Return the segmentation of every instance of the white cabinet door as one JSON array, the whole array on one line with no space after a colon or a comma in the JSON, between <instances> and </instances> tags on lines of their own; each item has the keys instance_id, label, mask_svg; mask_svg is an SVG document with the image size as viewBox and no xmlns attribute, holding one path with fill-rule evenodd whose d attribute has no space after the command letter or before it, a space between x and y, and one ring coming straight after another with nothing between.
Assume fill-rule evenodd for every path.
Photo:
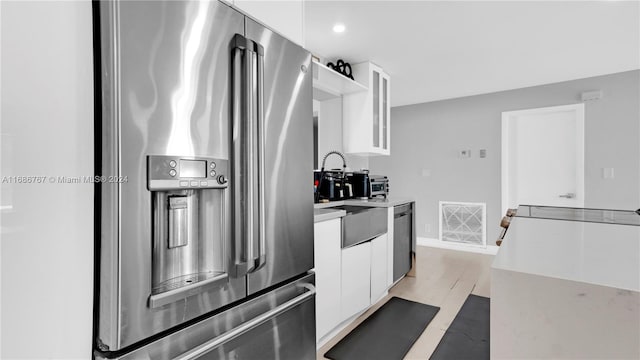
<instances>
[{"instance_id":1,"label":"white cabinet door","mask_svg":"<svg viewBox=\"0 0 640 360\"><path fill-rule=\"evenodd\" d=\"M371 144L376 151L379 151L381 147L381 140L380 136L381 132L381 90L380 86L381 76L381 71L376 68L372 68L372 82L370 83L372 94L372 127L368 130L372 132L372 144Z\"/></svg>"},{"instance_id":2,"label":"white cabinet door","mask_svg":"<svg viewBox=\"0 0 640 360\"><path fill-rule=\"evenodd\" d=\"M275 1L237 0L233 0L233 4L247 14L299 45L304 46L303 25L303 10L304 2L301 0L279 1Z\"/></svg>"},{"instance_id":3,"label":"white cabinet door","mask_svg":"<svg viewBox=\"0 0 640 360\"><path fill-rule=\"evenodd\" d=\"M371 290L370 302L373 304L383 296L387 289L387 285L388 279L387 275L388 271L387 262L388 262L387 255L388 239L387 234L384 234L371 241Z\"/></svg>"},{"instance_id":4,"label":"white cabinet door","mask_svg":"<svg viewBox=\"0 0 640 360\"><path fill-rule=\"evenodd\" d=\"M314 245L314 255L316 279L316 339L319 340L331 330L339 324L341 320L340 307L341 279L340 275L341 265L340 261L341 255L341 219L334 219L314 224L314 231L315 240Z\"/></svg>"},{"instance_id":5,"label":"white cabinet door","mask_svg":"<svg viewBox=\"0 0 640 360\"><path fill-rule=\"evenodd\" d=\"M343 249L341 263L342 278L341 291L341 319L346 319L366 308L370 305L371 242L362 244Z\"/></svg>"},{"instance_id":6,"label":"white cabinet door","mask_svg":"<svg viewBox=\"0 0 640 360\"><path fill-rule=\"evenodd\" d=\"M343 146L344 152L363 155L390 155L390 76L379 67L371 63L367 62L353 65L353 75L355 79L369 88L366 92L347 94L343 95Z\"/></svg>"},{"instance_id":7,"label":"white cabinet door","mask_svg":"<svg viewBox=\"0 0 640 360\"><path fill-rule=\"evenodd\" d=\"M380 103L381 109L381 126L380 130L381 144L381 153L388 155L390 154L390 122L389 124L390 116L390 78L388 74L382 72L381 77L381 82L380 95L381 99Z\"/></svg>"}]
</instances>

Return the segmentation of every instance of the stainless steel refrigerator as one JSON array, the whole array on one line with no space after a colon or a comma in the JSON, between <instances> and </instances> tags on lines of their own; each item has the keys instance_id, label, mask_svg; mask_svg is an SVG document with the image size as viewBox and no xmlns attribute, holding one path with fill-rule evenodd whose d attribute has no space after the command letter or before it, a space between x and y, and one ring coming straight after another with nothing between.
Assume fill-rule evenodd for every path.
<instances>
[{"instance_id":1,"label":"stainless steel refrigerator","mask_svg":"<svg viewBox=\"0 0 640 360\"><path fill-rule=\"evenodd\" d=\"M311 188L313 130L310 53L222 2L212 1L103 1L93 4L100 89L98 100L97 168L103 178L96 188L98 194L96 303L94 357L99 358L150 359L270 359L315 359L315 297L313 269L313 194Z\"/></svg>"}]
</instances>

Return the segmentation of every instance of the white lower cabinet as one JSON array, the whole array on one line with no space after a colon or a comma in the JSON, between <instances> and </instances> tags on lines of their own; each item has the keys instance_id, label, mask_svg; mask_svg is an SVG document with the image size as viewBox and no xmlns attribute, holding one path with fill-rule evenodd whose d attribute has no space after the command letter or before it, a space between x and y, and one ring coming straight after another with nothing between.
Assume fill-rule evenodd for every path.
<instances>
[{"instance_id":1,"label":"white lower cabinet","mask_svg":"<svg viewBox=\"0 0 640 360\"><path fill-rule=\"evenodd\" d=\"M340 314L341 300L341 261L341 218L316 223L314 227L315 244L314 247L314 256L316 279L316 337L318 342L325 335L339 324L343 319Z\"/></svg>"},{"instance_id":2,"label":"white lower cabinet","mask_svg":"<svg viewBox=\"0 0 640 360\"><path fill-rule=\"evenodd\" d=\"M341 315L342 319L346 319L359 312L367 308L370 304L370 283L371 261L371 242L356 245L342 250L342 257L341 261L342 265L341 304Z\"/></svg>"},{"instance_id":3,"label":"white lower cabinet","mask_svg":"<svg viewBox=\"0 0 640 360\"><path fill-rule=\"evenodd\" d=\"M329 334L351 317L363 311L384 296L390 285L389 268L391 259L389 255L389 239L388 234L381 235L368 242L342 249L341 244L341 218L315 223L314 230L314 255L316 279L316 336L318 344Z\"/></svg>"},{"instance_id":4,"label":"white lower cabinet","mask_svg":"<svg viewBox=\"0 0 640 360\"><path fill-rule=\"evenodd\" d=\"M387 267L388 238L387 234L384 234L371 241L371 267L370 272L371 276L370 285L370 303L373 304L384 295L388 287L387 282L388 282L387 275L388 274Z\"/></svg>"},{"instance_id":5,"label":"white lower cabinet","mask_svg":"<svg viewBox=\"0 0 640 360\"><path fill-rule=\"evenodd\" d=\"M355 314L365 309L378 300L384 295L388 288L388 269L387 264L388 260L387 249L388 245L387 234L384 234L368 242L347 248L342 250L342 318L346 319Z\"/></svg>"}]
</instances>

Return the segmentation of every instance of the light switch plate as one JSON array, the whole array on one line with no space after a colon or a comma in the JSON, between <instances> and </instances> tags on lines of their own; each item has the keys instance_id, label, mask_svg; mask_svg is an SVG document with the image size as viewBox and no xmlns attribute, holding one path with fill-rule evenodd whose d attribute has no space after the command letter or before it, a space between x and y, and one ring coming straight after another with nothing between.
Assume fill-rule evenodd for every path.
<instances>
[{"instance_id":1,"label":"light switch plate","mask_svg":"<svg viewBox=\"0 0 640 360\"><path fill-rule=\"evenodd\" d=\"M613 179L615 176L614 168L602 168L602 177L605 179Z\"/></svg>"}]
</instances>

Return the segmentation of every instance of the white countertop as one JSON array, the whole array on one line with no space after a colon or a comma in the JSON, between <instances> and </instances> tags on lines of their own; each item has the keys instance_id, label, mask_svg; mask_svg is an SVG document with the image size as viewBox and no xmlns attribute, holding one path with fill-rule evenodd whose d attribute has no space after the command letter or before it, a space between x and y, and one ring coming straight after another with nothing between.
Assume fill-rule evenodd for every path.
<instances>
[{"instance_id":1,"label":"white countertop","mask_svg":"<svg viewBox=\"0 0 640 360\"><path fill-rule=\"evenodd\" d=\"M381 198L358 200L360 199L353 199L314 204L314 209L319 209L337 206L346 205L360 206L381 207L391 207L408 203L415 201L414 199L406 198L395 198Z\"/></svg>"},{"instance_id":2,"label":"white countertop","mask_svg":"<svg viewBox=\"0 0 640 360\"><path fill-rule=\"evenodd\" d=\"M316 208L318 209L314 209L314 222L318 222L330 220L342 217L346 215L346 211L344 210L334 209Z\"/></svg>"},{"instance_id":3,"label":"white countertop","mask_svg":"<svg viewBox=\"0 0 640 360\"><path fill-rule=\"evenodd\" d=\"M640 291L640 226L543 219L536 218L514 217L510 225L507 234L493 262L492 269L512 271L606 286L635 291Z\"/></svg>"}]
</instances>

